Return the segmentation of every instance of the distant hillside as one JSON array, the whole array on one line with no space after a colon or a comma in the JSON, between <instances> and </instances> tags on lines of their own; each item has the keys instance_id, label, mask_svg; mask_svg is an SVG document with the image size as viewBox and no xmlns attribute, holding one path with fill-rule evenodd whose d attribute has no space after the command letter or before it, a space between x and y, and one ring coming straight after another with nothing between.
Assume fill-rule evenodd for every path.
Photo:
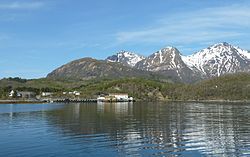
<instances>
[{"instance_id":1,"label":"distant hillside","mask_svg":"<svg viewBox=\"0 0 250 157\"><path fill-rule=\"evenodd\" d=\"M132 96L137 100L155 101L166 100L164 95L162 95L162 89L165 88L165 89L169 87L175 85L172 83L165 83L157 81L144 79L142 78L123 78L125 79L113 80L109 80L92 83L82 87L76 90L80 90L87 97L91 97L95 98L96 97L100 94L102 93L106 94L111 93L127 93L131 96Z\"/></svg>"},{"instance_id":2,"label":"distant hillside","mask_svg":"<svg viewBox=\"0 0 250 157\"><path fill-rule=\"evenodd\" d=\"M68 80L59 80L44 78L46 79L41 79L20 81L11 79L6 79L0 80L0 98L3 99L9 98L7 96L11 89L23 91L33 91L38 94L42 92L47 91L54 92L56 97L61 97L63 91L72 91L76 90L81 92L81 98L96 98L99 94L106 93L127 93L132 96L137 100L147 101L174 100L250 100L250 74L246 73L239 73L237 74L230 74L221 76L217 78L213 78L209 80L205 80L195 84L172 83L140 78L129 78L109 79L105 79L81 80L76 81Z\"/></svg>"},{"instance_id":3,"label":"distant hillside","mask_svg":"<svg viewBox=\"0 0 250 157\"><path fill-rule=\"evenodd\" d=\"M244 73L240 73L238 74L230 74L208 80L202 81L198 83L194 84L165 83L150 80L140 79L126 79L95 83L81 88L82 91L88 95L92 95L98 92L124 92L128 93L138 99L143 100L250 100L250 74Z\"/></svg>"},{"instance_id":4,"label":"distant hillside","mask_svg":"<svg viewBox=\"0 0 250 157\"><path fill-rule=\"evenodd\" d=\"M183 100L250 100L250 74L248 73L239 73L235 74L229 74L207 80L202 81L193 85L183 85L179 87L176 86L176 87L171 93L170 97L174 99Z\"/></svg>"},{"instance_id":5,"label":"distant hillside","mask_svg":"<svg viewBox=\"0 0 250 157\"><path fill-rule=\"evenodd\" d=\"M81 92L81 98L96 98L99 94L104 93L111 93L115 92L120 93L127 93L131 96L135 97L138 100L164 100L164 98L160 92L160 89L171 84L174 85L173 83L162 82L158 81L140 78L133 78L109 79L104 79L100 80L98 79L88 80L90 81L82 80L74 81L60 80L50 79L46 78L44 79L26 80L25 82L21 82L16 80L10 79L4 79L0 80L0 99L8 99L8 94L11 90L28 91L32 91L38 94L42 92L54 92L56 97L61 97L63 91L74 91L76 90Z\"/></svg>"},{"instance_id":6,"label":"distant hillside","mask_svg":"<svg viewBox=\"0 0 250 157\"><path fill-rule=\"evenodd\" d=\"M124 65L120 63L101 61L103 60L98 60L90 58L85 58L77 60L76 60L66 64L53 71L47 75L47 78L54 79L74 79L72 80L78 79L82 80L99 79L116 79L128 77L135 77L151 79L164 79L168 80L167 78L155 73L144 71L130 67Z\"/></svg>"}]
</instances>

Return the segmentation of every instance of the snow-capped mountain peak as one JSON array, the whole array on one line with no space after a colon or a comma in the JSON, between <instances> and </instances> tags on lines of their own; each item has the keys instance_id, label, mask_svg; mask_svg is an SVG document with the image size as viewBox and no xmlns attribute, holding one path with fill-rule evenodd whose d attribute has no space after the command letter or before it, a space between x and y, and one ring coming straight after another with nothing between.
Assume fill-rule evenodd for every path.
<instances>
[{"instance_id":1,"label":"snow-capped mountain peak","mask_svg":"<svg viewBox=\"0 0 250 157\"><path fill-rule=\"evenodd\" d=\"M247 67L248 68L249 68L250 62L250 53L237 47L236 47L225 42L216 44L197 52L196 53L189 56L182 56L183 61L188 65L191 69L200 71L205 75L209 77L215 76L219 76L226 73L232 73L240 71L245 71Z\"/></svg>"},{"instance_id":2,"label":"snow-capped mountain peak","mask_svg":"<svg viewBox=\"0 0 250 157\"><path fill-rule=\"evenodd\" d=\"M117 54L109 57L106 60L110 62L118 62L124 65L136 68L142 70L156 72L164 75L168 75L176 78L186 82L191 82L194 80L196 80L218 76L229 73L244 72L250 72L250 53L247 51L235 46L225 42L212 45L193 54L188 56L182 56L178 49L174 47L165 47L145 58L141 56L131 52L123 51L118 52Z\"/></svg>"},{"instance_id":3,"label":"snow-capped mountain peak","mask_svg":"<svg viewBox=\"0 0 250 157\"><path fill-rule=\"evenodd\" d=\"M125 51L121 51L116 54L108 57L107 57L106 61L111 62L117 62L121 63L126 66L134 67L136 63L144 59L145 57L142 56L132 52Z\"/></svg>"},{"instance_id":4,"label":"snow-capped mountain peak","mask_svg":"<svg viewBox=\"0 0 250 157\"><path fill-rule=\"evenodd\" d=\"M174 68L177 66L176 61L176 57L179 56L180 53L176 48L172 47L166 47L162 49L161 49L158 51L149 56L143 60L142 60L136 64L136 67L139 69L155 71L157 71L159 70L154 68L158 67L157 68L164 65L164 68L170 69L168 68Z\"/></svg>"},{"instance_id":5,"label":"snow-capped mountain peak","mask_svg":"<svg viewBox=\"0 0 250 157\"><path fill-rule=\"evenodd\" d=\"M181 55L178 49L174 47L166 47L158 51L147 57L136 64L135 67L141 70L143 70L155 72L159 73L163 75L169 76L176 79L176 80L180 80L186 82L192 82L193 80L197 80L196 77L198 76L195 72L194 74L183 61L181 57Z\"/></svg>"},{"instance_id":6,"label":"snow-capped mountain peak","mask_svg":"<svg viewBox=\"0 0 250 157\"><path fill-rule=\"evenodd\" d=\"M164 62L166 59L166 55L169 55L171 52L171 56L173 56L170 58L174 59L175 57L175 55L178 50L176 48L172 47L166 47L162 49L161 49L153 54L154 58L158 58L157 57L159 58L159 62L160 64Z\"/></svg>"}]
</instances>

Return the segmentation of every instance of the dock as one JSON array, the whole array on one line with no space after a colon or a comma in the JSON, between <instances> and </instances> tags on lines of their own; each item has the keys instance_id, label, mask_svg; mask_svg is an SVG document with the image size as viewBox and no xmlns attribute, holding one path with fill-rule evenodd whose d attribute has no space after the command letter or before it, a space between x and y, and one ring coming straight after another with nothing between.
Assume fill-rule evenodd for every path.
<instances>
[{"instance_id":1,"label":"dock","mask_svg":"<svg viewBox=\"0 0 250 157\"><path fill-rule=\"evenodd\" d=\"M52 101L52 102L63 103L92 103L90 102L94 103L97 103L97 99L55 99L53 100Z\"/></svg>"}]
</instances>

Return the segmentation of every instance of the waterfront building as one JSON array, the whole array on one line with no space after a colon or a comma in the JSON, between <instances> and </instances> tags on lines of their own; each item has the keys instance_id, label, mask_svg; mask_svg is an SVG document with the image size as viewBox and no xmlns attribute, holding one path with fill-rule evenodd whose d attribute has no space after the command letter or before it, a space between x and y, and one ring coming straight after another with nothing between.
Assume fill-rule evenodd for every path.
<instances>
[{"instance_id":1,"label":"waterfront building","mask_svg":"<svg viewBox=\"0 0 250 157\"><path fill-rule=\"evenodd\" d=\"M42 96L44 97L53 95L53 93L51 92L42 92Z\"/></svg>"},{"instance_id":2,"label":"waterfront building","mask_svg":"<svg viewBox=\"0 0 250 157\"><path fill-rule=\"evenodd\" d=\"M105 96L101 95L97 98L97 101L100 102L131 102L133 101L133 97L129 97L128 94L122 93L110 93L110 94Z\"/></svg>"}]
</instances>

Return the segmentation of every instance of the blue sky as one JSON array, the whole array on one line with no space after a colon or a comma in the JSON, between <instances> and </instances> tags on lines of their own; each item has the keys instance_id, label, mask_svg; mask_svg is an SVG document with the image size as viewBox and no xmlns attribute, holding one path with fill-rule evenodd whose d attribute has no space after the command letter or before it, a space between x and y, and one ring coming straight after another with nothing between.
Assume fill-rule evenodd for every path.
<instances>
[{"instance_id":1,"label":"blue sky","mask_svg":"<svg viewBox=\"0 0 250 157\"><path fill-rule=\"evenodd\" d=\"M0 78L7 77L39 78L44 77L55 68L75 59L86 57L90 57L102 59L121 50L133 51L146 56L166 46L176 46L184 55L188 55L212 44L225 41L249 50L250 46L250 1L246 0L207 0L205 1L197 0L119 0L13 0L0 0Z\"/></svg>"}]
</instances>

